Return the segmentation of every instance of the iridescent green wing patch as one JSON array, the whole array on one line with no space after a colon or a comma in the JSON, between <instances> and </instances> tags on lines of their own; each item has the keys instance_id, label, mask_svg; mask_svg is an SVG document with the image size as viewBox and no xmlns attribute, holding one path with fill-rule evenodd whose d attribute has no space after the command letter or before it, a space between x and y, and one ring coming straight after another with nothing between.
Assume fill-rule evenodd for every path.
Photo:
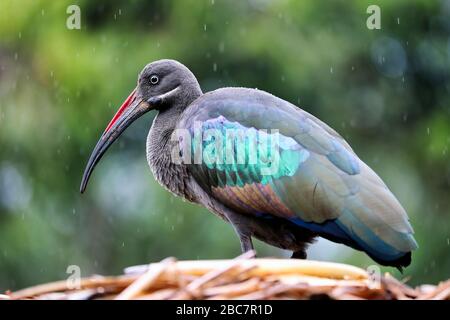
<instances>
[{"instance_id":1,"label":"iridescent green wing patch","mask_svg":"<svg viewBox=\"0 0 450 320\"><path fill-rule=\"evenodd\" d=\"M219 117L202 122L201 129L202 134L193 134L192 153L198 152L201 148L202 156L202 165L208 170L213 170L217 175L217 184L213 187L236 186L242 187L246 184L259 183L265 185L276 179L287 176L293 176L303 162L307 160L310 153L293 139L285 136L274 130L258 130L254 128L247 128L236 122L231 122L219 115Z\"/></svg>"}]
</instances>

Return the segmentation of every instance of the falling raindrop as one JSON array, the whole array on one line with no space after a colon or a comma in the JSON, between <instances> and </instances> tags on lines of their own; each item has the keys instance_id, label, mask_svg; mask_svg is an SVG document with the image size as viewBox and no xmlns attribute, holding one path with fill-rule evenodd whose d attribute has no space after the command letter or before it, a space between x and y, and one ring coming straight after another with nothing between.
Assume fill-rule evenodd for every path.
<instances>
[{"instance_id":1,"label":"falling raindrop","mask_svg":"<svg viewBox=\"0 0 450 320\"><path fill-rule=\"evenodd\" d=\"M18 34L18 38L21 39L22 38L22 34L20 31Z\"/></svg>"},{"instance_id":2,"label":"falling raindrop","mask_svg":"<svg viewBox=\"0 0 450 320\"><path fill-rule=\"evenodd\" d=\"M398 16L397 20L397 24L400 24L400 18Z\"/></svg>"},{"instance_id":3,"label":"falling raindrop","mask_svg":"<svg viewBox=\"0 0 450 320\"><path fill-rule=\"evenodd\" d=\"M214 63L213 66L213 72L217 72L217 63Z\"/></svg>"},{"instance_id":4,"label":"falling raindrop","mask_svg":"<svg viewBox=\"0 0 450 320\"><path fill-rule=\"evenodd\" d=\"M223 41L222 40L219 44L219 52L222 53L225 51L225 45Z\"/></svg>"},{"instance_id":5,"label":"falling raindrop","mask_svg":"<svg viewBox=\"0 0 450 320\"><path fill-rule=\"evenodd\" d=\"M41 11L41 15L44 16L45 15L45 11L43 8Z\"/></svg>"},{"instance_id":6,"label":"falling raindrop","mask_svg":"<svg viewBox=\"0 0 450 320\"><path fill-rule=\"evenodd\" d=\"M330 67L330 73L333 74L333 67Z\"/></svg>"},{"instance_id":7,"label":"falling raindrop","mask_svg":"<svg viewBox=\"0 0 450 320\"><path fill-rule=\"evenodd\" d=\"M407 122L408 116L408 114L404 114L403 117L403 121L406 122Z\"/></svg>"},{"instance_id":8,"label":"falling raindrop","mask_svg":"<svg viewBox=\"0 0 450 320\"><path fill-rule=\"evenodd\" d=\"M427 135L430 135L430 129L431 128L427 127Z\"/></svg>"},{"instance_id":9,"label":"falling raindrop","mask_svg":"<svg viewBox=\"0 0 450 320\"><path fill-rule=\"evenodd\" d=\"M122 12L121 9L118 9L118 15L121 15Z\"/></svg>"},{"instance_id":10,"label":"falling raindrop","mask_svg":"<svg viewBox=\"0 0 450 320\"><path fill-rule=\"evenodd\" d=\"M205 23L204 25L204 31L208 30L207 29L207 25Z\"/></svg>"}]
</instances>

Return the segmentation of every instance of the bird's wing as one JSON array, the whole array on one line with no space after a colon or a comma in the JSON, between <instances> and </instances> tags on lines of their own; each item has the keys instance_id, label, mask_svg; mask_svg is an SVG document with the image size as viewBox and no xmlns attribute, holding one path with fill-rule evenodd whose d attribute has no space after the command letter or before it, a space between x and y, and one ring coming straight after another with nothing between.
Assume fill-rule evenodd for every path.
<instances>
[{"instance_id":1,"label":"bird's wing","mask_svg":"<svg viewBox=\"0 0 450 320\"><path fill-rule=\"evenodd\" d=\"M221 92L206 94L191 105L179 123L179 128L188 129L192 140L191 150L181 143L182 153L191 152L193 162L187 166L198 183L214 197L239 212L265 217L274 216L282 217L332 240L345 243L359 249L382 261L396 260L417 247L407 215L401 205L379 177L363 162L359 159L342 137L320 120L284 101L264 92L244 89L227 92Z\"/></svg>"}]
</instances>

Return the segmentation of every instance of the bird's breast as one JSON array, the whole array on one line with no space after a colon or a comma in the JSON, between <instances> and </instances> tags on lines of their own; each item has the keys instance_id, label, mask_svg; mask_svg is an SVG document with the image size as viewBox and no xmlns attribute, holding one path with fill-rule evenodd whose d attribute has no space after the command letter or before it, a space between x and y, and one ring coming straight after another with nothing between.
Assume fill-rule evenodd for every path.
<instances>
[{"instance_id":1,"label":"bird's breast","mask_svg":"<svg viewBox=\"0 0 450 320\"><path fill-rule=\"evenodd\" d=\"M189 192L187 185L188 175L185 165L181 164L175 164L171 158L171 153L174 143L170 140L171 130L161 131L156 128L152 127L147 138L146 149L147 162L157 182L169 191L177 196L182 197L190 201L194 201L193 196Z\"/></svg>"}]
</instances>

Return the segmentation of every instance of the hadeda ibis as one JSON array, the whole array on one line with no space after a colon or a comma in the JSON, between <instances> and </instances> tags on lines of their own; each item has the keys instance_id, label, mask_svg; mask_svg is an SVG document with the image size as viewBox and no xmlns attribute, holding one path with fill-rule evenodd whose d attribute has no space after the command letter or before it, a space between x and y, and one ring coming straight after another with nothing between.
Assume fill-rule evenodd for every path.
<instances>
[{"instance_id":1,"label":"hadeda ibis","mask_svg":"<svg viewBox=\"0 0 450 320\"><path fill-rule=\"evenodd\" d=\"M119 109L101 136L90 157L82 181L80 191L84 192L89 178L94 168L108 148L132 122L150 110L158 111L147 137L147 161L157 181L172 193L209 209L234 227L244 252L253 248L252 236L277 247L293 251L293 258L306 258L306 247L318 236L364 251L377 263L403 268L411 263L411 251L418 248L406 212L379 176L360 159L345 140L334 130L317 118L292 104L261 90L245 88L222 88L203 94L195 75L185 66L175 60L159 60L146 65L139 75L137 85ZM223 154L230 156L223 162Z\"/></svg>"}]
</instances>

